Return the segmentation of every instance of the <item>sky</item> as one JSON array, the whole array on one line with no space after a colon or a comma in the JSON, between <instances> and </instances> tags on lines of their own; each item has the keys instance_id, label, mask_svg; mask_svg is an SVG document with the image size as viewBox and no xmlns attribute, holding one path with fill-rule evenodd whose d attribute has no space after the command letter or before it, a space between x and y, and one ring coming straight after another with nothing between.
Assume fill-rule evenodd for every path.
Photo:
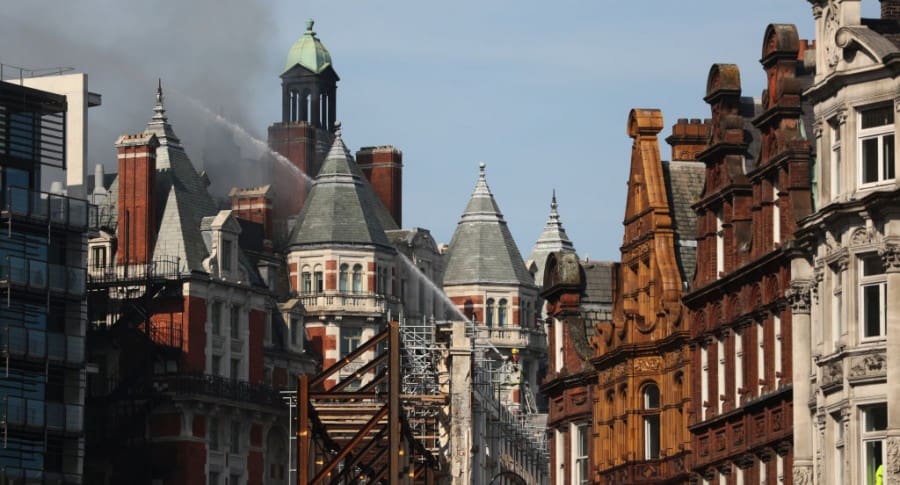
<instances>
[{"instance_id":1,"label":"sky","mask_svg":"<svg viewBox=\"0 0 900 485\"><path fill-rule=\"evenodd\" d=\"M90 89L103 95L103 105L89 111L89 160L113 170L116 161L113 143L120 134L141 132L152 114L157 78L162 78L170 121L198 167L207 170L215 191L266 182L254 159L260 156L258 145L217 125L210 113L219 113L256 138L265 141L267 125L280 120L280 75L290 46L304 33L306 19L315 19L315 31L330 52L338 76L337 113L348 148L391 144L403 151L403 226L429 228L437 241L448 243L477 180L479 162L487 163L487 179L523 256L527 258L548 217L551 192L556 189L562 221L581 256L596 260L618 260L631 148L625 125L631 108L661 108L667 126L660 136L663 159L670 157L663 139L678 118L709 118L709 107L702 100L710 65L735 62L741 69L744 96L760 96L765 79L759 60L764 32L769 23L796 23L801 38L812 39L814 30L810 4L804 0L707 0L619 2L562 0L555 2L501 0L448 2L343 0L208 0L139 2L120 0L31 0L4 4L4 28L0 30L0 63L33 68L67 66L89 74ZM863 16L876 17L878 0L863 0Z\"/></svg>"}]
</instances>

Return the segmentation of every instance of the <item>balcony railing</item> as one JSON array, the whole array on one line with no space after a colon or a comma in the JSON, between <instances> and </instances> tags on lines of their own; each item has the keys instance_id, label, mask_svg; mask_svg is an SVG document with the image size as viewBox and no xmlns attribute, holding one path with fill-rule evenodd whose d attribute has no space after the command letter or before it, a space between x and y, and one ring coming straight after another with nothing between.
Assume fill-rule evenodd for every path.
<instances>
[{"instance_id":1,"label":"balcony railing","mask_svg":"<svg viewBox=\"0 0 900 485\"><path fill-rule=\"evenodd\" d=\"M479 327L481 338L489 338L492 345L503 347L526 348L544 348L547 346L546 335L544 332L515 326L506 326L502 327Z\"/></svg>"},{"instance_id":2,"label":"balcony railing","mask_svg":"<svg viewBox=\"0 0 900 485\"><path fill-rule=\"evenodd\" d=\"M116 264L105 266L92 266L88 268L88 277L91 284L134 282L140 282L150 280L170 280L181 279L190 273L182 268L180 259L176 258L171 260L167 259L156 260L148 263L120 265Z\"/></svg>"},{"instance_id":3,"label":"balcony railing","mask_svg":"<svg viewBox=\"0 0 900 485\"><path fill-rule=\"evenodd\" d=\"M13 217L43 224L49 223L55 226L71 228L75 230L93 229L97 227L98 217L98 208L85 200L46 192L34 191L20 187L7 187L6 192L6 197L3 208L5 213Z\"/></svg>"},{"instance_id":4,"label":"balcony railing","mask_svg":"<svg viewBox=\"0 0 900 485\"><path fill-rule=\"evenodd\" d=\"M364 313L382 313L386 312L390 304L395 302L395 298L382 294L364 293L326 292L315 294L306 294L300 295L300 300L307 312L326 311L340 311Z\"/></svg>"},{"instance_id":5,"label":"balcony railing","mask_svg":"<svg viewBox=\"0 0 900 485\"><path fill-rule=\"evenodd\" d=\"M85 282L85 269L49 263L40 260L13 256L8 256L0 260L0 283L37 291L47 291L79 297L84 294Z\"/></svg>"},{"instance_id":6,"label":"balcony railing","mask_svg":"<svg viewBox=\"0 0 900 485\"><path fill-rule=\"evenodd\" d=\"M161 391L173 393L177 395L196 395L273 407L282 408L284 404L279 393L269 386L252 384L247 382L223 377L205 374L176 374L170 375L158 376L154 379L156 383L155 388Z\"/></svg>"}]
</instances>

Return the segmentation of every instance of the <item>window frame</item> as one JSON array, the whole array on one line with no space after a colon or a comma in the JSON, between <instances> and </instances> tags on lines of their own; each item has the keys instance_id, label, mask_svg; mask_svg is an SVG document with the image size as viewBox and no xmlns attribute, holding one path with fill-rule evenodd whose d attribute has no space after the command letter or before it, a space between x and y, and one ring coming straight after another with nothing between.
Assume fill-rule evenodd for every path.
<instances>
[{"instance_id":1,"label":"window frame","mask_svg":"<svg viewBox=\"0 0 900 485\"><path fill-rule=\"evenodd\" d=\"M359 348L362 341L363 328L359 327L347 327L342 327L340 330L339 358L343 358Z\"/></svg>"},{"instance_id":2,"label":"window frame","mask_svg":"<svg viewBox=\"0 0 900 485\"><path fill-rule=\"evenodd\" d=\"M891 123L862 129L862 122L864 113L887 108L893 119L894 115L890 105L875 105L857 109L857 132L856 140L858 189L867 189L891 183L896 179L896 137L893 142L892 167L893 172L889 178L885 172L884 141L887 137L894 137L894 128L896 120ZM863 145L865 141L874 139L880 140L877 144L877 175L876 180L869 182L864 182L864 163L863 156L864 152Z\"/></svg>"},{"instance_id":3,"label":"window frame","mask_svg":"<svg viewBox=\"0 0 900 485\"><path fill-rule=\"evenodd\" d=\"M571 436L572 442L572 483L576 485L585 485L591 483L589 466L590 446L590 424L577 424L573 423L573 432Z\"/></svg>"},{"instance_id":4,"label":"window frame","mask_svg":"<svg viewBox=\"0 0 900 485\"><path fill-rule=\"evenodd\" d=\"M830 177L830 200L833 201L839 200L841 193L841 183L842 179L841 174L842 157L841 152L842 149L841 124L837 118L829 122L831 142Z\"/></svg>"},{"instance_id":5,"label":"window frame","mask_svg":"<svg viewBox=\"0 0 900 485\"><path fill-rule=\"evenodd\" d=\"M858 406L859 442L860 472L862 475L860 483L867 485L875 484L875 475L878 467L870 471L867 465L868 457L867 446L872 443L880 443L881 453L880 462L883 467L886 462L887 418L887 403L883 402L877 402ZM885 425L883 429L867 430L866 421L871 410L883 407L884 412Z\"/></svg>"},{"instance_id":6,"label":"window frame","mask_svg":"<svg viewBox=\"0 0 900 485\"><path fill-rule=\"evenodd\" d=\"M348 263L342 263L339 267L339 292L344 293L348 293L348 286L350 274L350 267Z\"/></svg>"},{"instance_id":7,"label":"window frame","mask_svg":"<svg viewBox=\"0 0 900 485\"><path fill-rule=\"evenodd\" d=\"M856 260L858 267L857 273L858 279L859 336L861 342L869 342L883 340L886 338L887 302L887 274L882 265L882 269L881 273L865 275L865 260L869 258L874 258L881 262L879 256L875 253L862 253L857 256ZM867 335L868 323L866 318L867 313L866 288L874 287L878 288L879 309L878 313L879 317L879 333L876 335Z\"/></svg>"},{"instance_id":8,"label":"window frame","mask_svg":"<svg viewBox=\"0 0 900 485\"><path fill-rule=\"evenodd\" d=\"M648 382L642 388L641 392L642 402L642 415L643 431L642 435L643 443L643 460L656 460L660 458L661 454L661 434L660 421L661 395L659 386L652 382Z\"/></svg>"}]
</instances>

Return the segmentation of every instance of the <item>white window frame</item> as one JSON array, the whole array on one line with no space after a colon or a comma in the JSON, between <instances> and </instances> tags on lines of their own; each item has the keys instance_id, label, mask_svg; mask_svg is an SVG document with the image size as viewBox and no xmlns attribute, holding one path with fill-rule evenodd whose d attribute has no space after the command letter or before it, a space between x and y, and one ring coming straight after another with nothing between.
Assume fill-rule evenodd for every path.
<instances>
[{"instance_id":1,"label":"white window frame","mask_svg":"<svg viewBox=\"0 0 900 485\"><path fill-rule=\"evenodd\" d=\"M571 438L572 439L571 446L573 458L572 463L572 483L575 485L586 485L591 483L590 476L589 462L590 424L583 424L573 424ZM581 448L584 443L584 449ZM584 436L584 441L581 440Z\"/></svg>"},{"instance_id":2,"label":"white window frame","mask_svg":"<svg viewBox=\"0 0 900 485\"><path fill-rule=\"evenodd\" d=\"M884 147L883 138L894 136L894 123L888 124L862 129L862 119L865 112L887 108L883 105L878 105L862 108L857 111L857 171L858 183L857 185L860 189L869 188L888 183L892 183L896 177L896 138L894 142L894 152L891 156L894 164L894 177L888 178L886 173L884 173L885 161ZM863 182L863 142L872 139L876 139L880 140L877 145L878 149L878 175L876 180L871 182ZM893 115L893 108L888 111Z\"/></svg>"},{"instance_id":3,"label":"white window frame","mask_svg":"<svg viewBox=\"0 0 900 485\"><path fill-rule=\"evenodd\" d=\"M557 374L561 371L564 365L564 361L563 330L562 321L555 318L553 322L554 342L554 370Z\"/></svg>"},{"instance_id":4,"label":"white window frame","mask_svg":"<svg viewBox=\"0 0 900 485\"><path fill-rule=\"evenodd\" d=\"M781 228L780 221L781 223L780 204L780 188L777 180L772 180L772 216L773 238L773 247L778 247L781 243Z\"/></svg>"},{"instance_id":5,"label":"white window frame","mask_svg":"<svg viewBox=\"0 0 900 485\"><path fill-rule=\"evenodd\" d=\"M723 411L723 398L726 393L725 389L726 385L726 363L725 338L721 335L716 337L717 343L717 353L716 357L717 363L717 395L715 396L717 414L721 414Z\"/></svg>"},{"instance_id":6,"label":"white window frame","mask_svg":"<svg viewBox=\"0 0 900 485\"><path fill-rule=\"evenodd\" d=\"M865 265L864 260L868 258L880 258L876 253L865 253L859 255L857 259L859 283L858 285L859 329L859 334L861 341L865 342L870 341L882 340L886 338L887 276L883 270L880 274L870 275L864 275L865 269ZM879 296L879 334L866 336L866 307L865 294L866 288L877 287Z\"/></svg>"},{"instance_id":7,"label":"white window frame","mask_svg":"<svg viewBox=\"0 0 900 485\"><path fill-rule=\"evenodd\" d=\"M735 408L741 406L741 392L744 385L743 380L743 370L744 366L743 361L744 356L743 347L743 340L742 333L736 329L733 333L735 360L735 367L734 372L735 374L733 391L734 395L733 400Z\"/></svg>"},{"instance_id":8,"label":"white window frame","mask_svg":"<svg viewBox=\"0 0 900 485\"><path fill-rule=\"evenodd\" d=\"M725 270L724 255L725 246L724 241L724 216L723 211L720 207L715 213L716 221L716 273L715 278L718 279Z\"/></svg>"},{"instance_id":9,"label":"white window frame","mask_svg":"<svg viewBox=\"0 0 900 485\"><path fill-rule=\"evenodd\" d=\"M842 158L841 153L842 147L840 130L842 126L836 118L829 122L830 127L831 143L830 176L830 199L833 201L839 200L841 193L841 170Z\"/></svg>"},{"instance_id":10,"label":"white window frame","mask_svg":"<svg viewBox=\"0 0 900 485\"><path fill-rule=\"evenodd\" d=\"M778 312L780 310L776 310L773 314L774 346L774 369L775 387L780 388L785 379L782 366L783 339L782 335L783 329L781 317Z\"/></svg>"},{"instance_id":11,"label":"white window frame","mask_svg":"<svg viewBox=\"0 0 900 485\"><path fill-rule=\"evenodd\" d=\"M831 328L834 333L832 340L835 351L839 346L841 337L845 331L843 312L843 272L839 267L832 270L831 277L832 293L831 312L832 324Z\"/></svg>"},{"instance_id":12,"label":"white window frame","mask_svg":"<svg viewBox=\"0 0 900 485\"><path fill-rule=\"evenodd\" d=\"M646 413L643 417L643 428L644 460L655 460L660 458L661 446L661 439L660 404L661 396L659 388L656 384L646 384L642 392L643 409ZM655 390L656 396L656 403L652 402L651 389Z\"/></svg>"},{"instance_id":13,"label":"white window frame","mask_svg":"<svg viewBox=\"0 0 900 485\"><path fill-rule=\"evenodd\" d=\"M886 464L886 449L887 425L884 429L878 430L867 431L867 414L872 410L883 406L885 410L885 422L887 418L887 403L873 403L859 407L859 450L861 479L860 483L864 485L874 484L874 472L871 481L868 480L867 467L866 461L867 457L866 448L869 443L881 442L881 465Z\"/></svg>"},{"instance_id":14,"label":"white window frame","mask_svg":"<svg viewBox=\"0 0 900 485\"><path fill-rule=\"evenodd\" d=\"M704 418L708 418L708 411L709 407L705 405L709 403L709 358L707 344L701 344L700 364L701 388L701 406L703 409L703 414Z\"/></svg>"},{"instance_id":15,"label":"white window frame","mask_svg":"<svg viewBox=\"0 0 900 485\"><path fill-rule=\"evenodd\" d=\"M758 383L757 396L761 396L764 392L766 379L765 370L765 359L766 355L765 350L765 333L766 331L765 320L759 320L757 323L756 333L757 339L757 371Z\"/></svg>"}]
</instances>

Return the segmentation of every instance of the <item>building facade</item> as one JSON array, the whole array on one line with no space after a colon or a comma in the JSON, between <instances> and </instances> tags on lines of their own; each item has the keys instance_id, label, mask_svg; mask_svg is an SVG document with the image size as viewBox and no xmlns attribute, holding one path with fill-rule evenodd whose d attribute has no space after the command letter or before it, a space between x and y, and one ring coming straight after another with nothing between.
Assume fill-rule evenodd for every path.
<instances>
[{"instance_id":1,"label":"building facade","mask_svg":"<svg viewBox=\"0 0 900 485\"><path fill-rule=\"evenodd\" d=\"M673 153L679 158L668 162L661 162L658 135L663 128L663 114L657 110L635 109L629 114L627 129L633 141L621 259L615 271L613 309L611 318L598 324L591 361L597 376L593 397L593 418L595 479L602 483L667 483L685 481L688 475L690 440L687 429L690 402L691 365L688 348L689 326L681 305L681 296L693 268L692 247L689 239L695 220L689 208L703 184L703 166L692 158L707 136L707 125L682 119L673 129Z\"/></svg>"},{"instance_id":2,"label":"building facade","mask_svg":"<svg viewBox=\"0 0 900 485\"><path fill-rule=\"evenodd\" d=\"M709 147L697 156L706 166L706 182L700 200L694 205L697 215L697 263L693 290L683 298L690 317L692 355L692 433L693 471L706 483L792 483L791 468L793 458L792 391L792 325L790 279L790 255L795 246L793 235L798 220L810 213L812 149L806 135L801 94L811 80L803 61L807 44L799 39L794 25L771 24L765 31L761 61L769 82L759 101L741 96L740 73L736 65L716 64L710 69L705 100L712 108L712 126Z\"/></svg>"},{"instance_id":3,"label":"building facade","mask_svg":"<svg viewBox=\"0 0 900 485\"><path fill-rule=\"evenodd\" d=\"M66 96L0 81L0 194L2 202L0 213L0 289L3 293L0 309L0 347L4 360L4 370L0 379L4 439L0 455L0 481L7 483L44 483L83 484L85 379L86 375L85 342L85 273L87 236L96 221L96 208L85 201L56 193L41 192L42 173L49 168L62 169L66 168Z\"/></svg>"},{"instance_id":4,"label":"building facade","mask_svg":"<svg viewBox=\"0 0 900 485\"><path fill-rule=\"evenodd\" d=\"M799 295L793 308L795 461L793 474L798 483L838 484L843 483L876 484L900 481L900 409L894 404L900 397L896 380L900 375L900 360L898 343L900 271L898 244L898 201L896 144L898 75L892 67L900 50L897 39L900 1L881 1L881 18L861 18L862 1L845 1L812 1L816 36L814 85L805 92L814 107L816 144L819 157L815 175L820 184L814 193L815 213L801 221L797 235L804 249L792 263L792 289Z\"/></svg>"}]
</instances>

